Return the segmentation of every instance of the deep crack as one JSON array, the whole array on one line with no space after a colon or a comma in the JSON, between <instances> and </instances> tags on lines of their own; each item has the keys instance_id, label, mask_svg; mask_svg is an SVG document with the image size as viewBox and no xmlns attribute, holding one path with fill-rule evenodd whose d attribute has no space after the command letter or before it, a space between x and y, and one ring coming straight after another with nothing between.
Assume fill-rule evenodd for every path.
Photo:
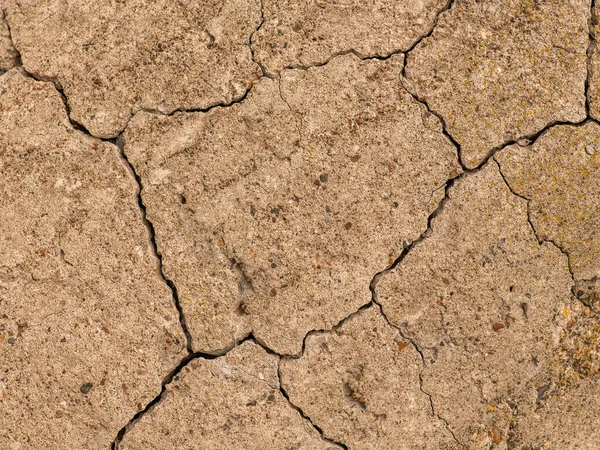
<instances>
[{"instance_id":1,"label":"deep crack","mask_svg":"<svg viewBox=\"0 0 600 450\"><path fill-rule=\"evenodd\" d=\"M405 77L406 69L407 62L409 54L425 39L431 36L437 27L441 14L451 9L454 4L455 0L448 0L446 4L438 11L436 15L433 23L431 27L428 32L416 40L405 52L405 57L401 73L403 77Z\"/></svg>"},{"instance_id":2,"label":"deep crack","mask_svg":"<svg viewBox=\"0 0 600 450\"><path fill-rule=\"evenodd\" d=\"M141 410L136 413L119 431L115 439L111 445L111 450L116 450L127 432L147 413L151 411L155 405L159 403L163 398L166 392L166 388L181 371L188 364L192 361L198 359L213 360L221 357L227 354L231 349L224 353L219 355L206 354L201 352L188 353L172 371L165 377L161 383L161 392L155 397ZM248 336L236 345L240 345L248 340L252 340L252 336Z\"/></svg>"},{"instance_id":3,"label":"deep crack","mask_svg":"<svg viewBox=\"0 0 600 450\"><path fill-rule=\"evenodd\" d=\"M594 29L598 22L595 12L595 0L591 0L591 8L590 17L588 25L589 29L588 36L589 41L586 53L586 66L587 70L584 88L585 90L585 104L586 116L590 118L590 107L591 103L589 93L590 82L593 75L591 64L592 56L596 50L595 33Z\"/></svg>"},{"instance_id":4,"label":"deep crack","mask_svg":"<svg viewBox=\"0 0 600 450\"><path fill-rule=\"evenodd\" d=\"M142 193L143 185L141 179L128 159L125 153L122 139L118 138L115 143L119 150L124 163L128 166L137 183L138 189L137 195L138 203L142 218L144 224L148 230L150 238L150 242L154 253L158 261L158 266L159 272L163 280L171 291L173 302L178 312L180 324L186 339L186 347L189 354L193 353L193 342L192 337L188 329L186 319L180 301L177 288L173 281L165 275L162 255L158 249L154 226L147 216L147 210L142 198Z\"/></svg>"}]
</instances>

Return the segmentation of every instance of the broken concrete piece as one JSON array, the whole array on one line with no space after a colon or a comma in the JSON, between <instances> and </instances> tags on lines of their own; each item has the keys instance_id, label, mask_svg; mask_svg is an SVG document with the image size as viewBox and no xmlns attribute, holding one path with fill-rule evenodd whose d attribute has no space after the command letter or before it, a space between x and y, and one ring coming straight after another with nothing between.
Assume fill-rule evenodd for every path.
<instances>
[{"instance_id":1,"label":"broken concrete piece","mask_svg":"<svg viewBox=\"0 0 600 450\"><path fill-rule=\"evenodd\" d=\"M334 450L340 448L322 439L317 431L288 402L279 390L278 367L278 357L270 354L251 341L247 341L224 356L213 360L197 359L186 365L166 387L166 391L159 403L155 406L130 428L118 448L122 450L201 448L206 449L233 449L242 447L251 450Z\"/></svg>"},{"instance_id":2,"label":"broken concrete piece","mask_svg":"<svg viewBox=\"0 0 600 450\"><path fill-rule=\"evenodd\" d=\"M106 449L129 419L160 392L162 380L179 361L185 351L185 340L170 292L158 273L157 263L137 204L136 181L124 163L117 146L91 138L71 128L60 95L51 83L37 82L14 69L0 77L0 219L0 356L2 371L0 378L0 449Z\"/></svg>"},{"instance_id":3,"label":"broken concrete piece","mask_svg":"<svg viewBox=\"0 0 600 450\"><path fill-rule=\"evenodd\" d=\"M364 57L384 56L408 50L423 36L431 30L439 11L447 7L448 0L427 0L415 1L411 0L367 2L350 1L334 2L305 0L297 1L265 0L263 4L264 23L253 37L253 49L256 60L271 73L278 73L284 68L313 66L325 63L333 56L353 51Z\"/></svg>"},{"instance_id":4,"label":"broken concrete piece","mask_svg":"<svg viewBox=\"0 0 600 450\"><path fill-rule=\"evenodd\" d=\"M579 127L567 126L556 126L547 131L532 145L527 147L513 146L507 148L495 156L507 181L514 192L530 200L529 217L540 239L552 241L569 255L571 268L576 279L591 279L600 275L600 125L591 121Z\"/></svg>"},{"instance_id":5,"label":"broken concrete piece","mask_svg":"<svg viewBox=\"0 0 600 450\"><path fill-rule=\"evenodd\" d=\"M175 2L163 0L150 3L139 0L120 2L105 0L82 1L74 3L53 0L43 3L32 1L19 2L7 10L15 45L20 50L24 67L38 78L53 80L63 88L69 102L71 118L84 126L95 136L106 138L115 137L126 125L132 113L142 109L168 113L178 109L202 109L218 104L226 104L240 98L260 75L260 69L253 61L249 45L250 37L261 21L260 0L227 0L216 2Z\"/></svg>"},{"instance_id":6,"label":"broken concrete piece","mask_svg":"<svg viewBox=\"0 0 600 450\"><path fill-rule=\"evenodd\" d=\"M559 313L570 301L571 279L566 256L551 243L539 244L528 222L526 201L512 194L501 176L496 163L492 161L476 173L463 176L449 189L449 199L432 223L431 234L415 246L397 266L380 280L376 287L376 297L390 321L401 329L422 351L427 365L422 374L423 390L431 395L434 409L447 423L459 442L469 448L482 449L496 441L506 443L515 404L523 406L532 401L539 387L544 385L551 360L558 350L560 329L567 321Z\"/></svg>"},{"instance_id":7,"label":"broken concrete piece","mask_svg":"<svg viewBox=\"0 0 600 450\"><path fill-rule=\"evenodd\" d=\"M455 443L444 423L433 414L429 397L420 387L420 375L423 365L420 355L414 347L386 322L377 306L372 306L352 316L334 331L311 334L307 337L304 353L301 359L283 358L280 369L281 382L292 403L298 406L327 437L344 444L350 449L382 449L401 448L406 450L435 449L450 449Z\"/></svg>"},{"instance_id":8,"label":"broken concrete piece","mask_svg":"<svg viewBox=\"0 0 600 450\"><path fill-rule=\"evenodd\" d=\"M449 132L461 146L463 164L472 169L482 162L491 150L504 144L538 132L552 122L560 121L579 122L586 117L584 88L587 74L588 20L590 16L589 0L555 0L540 2L528 0L492 0L481 2L470 0L457 0L449 11L442 13L432 36L423 40L408 56L406 75L419 97L444 118Z\"/></svg>"},{"instance_id":9,"label":"broken concrete piece","mask_svg":"<svg viewBox=\"0 0 600 450\"><path fill-rule=\"evenodd\" d=\"M280 87L267 77L258 82L243 103L202 113L180 114L169 117L147 114L136 114L123 136L124 150L143 183L142 195L150 220L154 225L166 275L176 284L196 350L217 354L251 331L260 342L283 354L299 354L304 336L313 329L328 329L372 299L369 287L372 276L389 265L401 252L406 242L414 240L427 228L427 219L442 197L444 182L460 173L455 148L442 133L439 121L404 91L399 81L402 64L402 56L383 61L362 61L350 54L319 68L284 72Z\"/></svg>"},{"instance_id":10,"label":"broken concrete piece","mask_svg":"<svg viewBox=\"0 0 600 450\"><path fill-rule=\"evenodd\" d=\"M0 72L7 71L19 64L19 55L12 43L9 29L4 19L4 14L2 10L0 10Z\"/></svg>"}]
</instances>

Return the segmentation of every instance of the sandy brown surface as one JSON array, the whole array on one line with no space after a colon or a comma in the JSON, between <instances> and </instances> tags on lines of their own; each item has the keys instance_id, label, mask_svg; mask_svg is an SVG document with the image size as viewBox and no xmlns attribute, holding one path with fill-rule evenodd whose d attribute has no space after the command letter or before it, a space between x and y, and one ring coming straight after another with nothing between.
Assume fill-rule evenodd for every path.
<instances>
[{"instance_id":1,"label":"sandy brown surface","mask_svg":"<svg viewBox=\"0 0 600 450\"><path fill-rule=\"evenodd\" d=\"M208 0L204 2L128 0L0 0L0 449L417 450L600 450L600 117L599 7L591 0Z\"/></svg>"}]
</instances>

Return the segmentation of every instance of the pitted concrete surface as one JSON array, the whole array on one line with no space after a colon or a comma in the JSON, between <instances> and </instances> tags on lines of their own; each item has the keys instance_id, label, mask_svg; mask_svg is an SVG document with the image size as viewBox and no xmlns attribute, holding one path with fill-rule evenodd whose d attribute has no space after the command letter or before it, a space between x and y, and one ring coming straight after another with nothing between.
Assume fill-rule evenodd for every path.
<instances>
[{"instance_id":1,"label":"pitted concrete surface","mask_svg":"<svg viewBox=\"0 0 600 450\"><path fill-rule=\"evenodd\" d=\"M144 449L597 450L600 437L600 106L599 7L592 0L359 0L212 0L207 2L127 0L0 0L0 449Z\"/></svg>"}]
</instances>

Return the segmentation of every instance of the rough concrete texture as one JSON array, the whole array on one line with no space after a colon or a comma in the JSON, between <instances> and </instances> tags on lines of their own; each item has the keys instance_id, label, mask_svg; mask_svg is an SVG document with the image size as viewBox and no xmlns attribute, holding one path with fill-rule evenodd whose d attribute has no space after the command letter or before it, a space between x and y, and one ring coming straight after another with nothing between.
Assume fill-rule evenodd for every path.
<instances>
[{"instance_id":1,"label":"rough concrete texture","mask_svg":"<svg viewBox=\"0 0 600 450\"><path fill-rule=\"evenodd\" d=\"M128 0L0 0L0 439L1 450L265 449L270 450L598 450L600 438L600 129L600 6L591 0L211 0L207 2Z\"/></svg>"},{"instance_id":2,"label":"rough concrete texture","mask_svg":"<svg viewBox=\"0 0 600 450\"><path fill-rule=\"evenodd\" d=\"M230 102L241 97L259 74L259 68L252 60L248 40L261 21L260 0L228 0L197 3L165 0L150 2L143 0L124 1L98 0L72 2L27 0L10 5L7 11L16 48L20 51L24 67L37 78L53 81L63 88L68 99L72 118L98 137L115 137L126 125L132 114L140 109L168 113L178 109L199 109Z\"/></svg>"},{"instance_id":3,"label":"rough concrete texture","mask_svg":"<svg viewBox=\"0 0 600 450\"><path fill-rule=\"evenodd\" d=\"M200 448L209 450L244 448L251 450L289 449L308 450L336 450L341 448L325 440L296 409L292 408L279 389L278 368L279 359L251 341L246 341L223 357L212 360L196 360L186 365L174 381L169 384L161 402L133 426L118 448L123 450Z\"/></svg>"},{"instance_id":4,"label":"rough concrete texture","mask_svg":"<svg viewBox=\"0 0 600 450\"><path fill-rule=\"evenodd\" d=\"M264 22L253 38L256 59L268 72L277 73L285 68L306 67L326 63L333 55L353 52L364 57L371 56L384 57L391 54L406 51L431 30L438 13L449 5L449 0L381 0L370 2L359 1L263 0Z\"/></svg>"},{"instance_id":5,"label":"rough concrete texture","mask_svg":"<svg viewBox=\"0 0 600 450\"><path fill-rule=\"evenodd\" d=\"M281 367L281 381L292 402L300 407L326 435L350 448L371 449L421 449L425 441L431 449L449 449L455 444L443 421L437 418L431 409L429 396L419 387L422 364L421 356L413 345L401 336L398 330L389 325L381 314L378 306L371 306L353 316L333 331L313 333L307 337L305 351L300 359L284 358Z\"/></svg>"},{"instance_id":6,"label":"rough concrete texture","mask_svg":"<svg viewBox=\"0 0 600 450\"><path fill-rule=\"evenodd\" d=\"M418 96L445 119L448 130L461 146L463 163L470 168L478 166L493 149L504 144L536 133L550 123L564 121L578 122L585 118L586 53L588 46L588 21L590 17L590 0L553 0L545 1L523 0L456 0L452 8L440 15L439 22L431 37L424 39L407 58L406 75Z\"/></svg>"},{"instance_id":7,"label":"rough concrete texture","mask_svg":"<svg viewBox=\"0 0 600 450\"><path fill-rule=\"evenodd\" d=\"M442 133L440 123L407 93L398 81L402 65L401 55L385 61L361 61L352 54L334 59L329 65L307 71L287 71L280 83L264 78L241 104L204 113L178 114L171 117L137 114L123 136L124 150L142 181L142 197L156 231L159 252L163 255L165 274L176 284L196 350L214 353L233 345L235 341L252 331L257 339L282 354L300 354L303 337L312 329L328 329L371 299L370 282L374 274L386 268L402 250L404 242L415 240L427 227L427 218L440 201L445 181L460 172L455 148Z\"/></svg>"},{"instance_id":8,"label":"rough concrete texture","mask_svg":"<svg viewBox=\"0 0 600 450\"><path fill-rule=\"evenodd\" d=\"M0 77L0 190L2 194L0 246L2 261L0 268L0 390L0 449L47 448L60 449L107 448L121 427L160 392L162 380L178 362L185 350L185 340L170 292L158 274L157 263L138 207L135 179L121 160L118 148L73 129L68 120L60 95L52 84L35 81L14 69Z\"/></svg>"},{"instance_id":9,"label":"rough concrete texture","mask_svg":"<svg viewBox=\"0 0 600 450\"><path fill-rule=\"evenodd\" d=\"M533 144L524 148L516 145L509 147L497 154L496 158L509 185L516 194L530 200L530 218L539 238L553 242L570 256L571 268L576 279L592 279L600 276L600 212L599 208L600 192L600 126L593 122L588 122L581 126L556 126L543 135Z\"/></svg>"},{"instance_id":10,"label":"rough concrete texture","mask_svg":"<svg viewBox=\"0 0 600 450\"><path fill-rule=\"evenodd\" d=\"M512 404L523 408L535 399L536 389L543 385L552 359L558 348L562 322L559 313L570 301L571 280L566 256L550 243L539 243L528 222L526 201L511 193L500 174L497 164L492 161L477 173L464 176L450 189L449 198L442 211L433 221L430 236L417 245L376 287L376 296L390 322L401 329L423 353L425 366L422 376L423 390L431 395L435 410L454 433L458 441L470 448L485 449L495 440L506 441L514 413Z\"/></svg>"},{"instance_id":11,"label":"rough concrete texture","mask_svg":"<svg viewBox=\"0 0 600 450\"><path fill-rule=\"evenodd\" d=\"M588 85L587 99L589 103L589 115L596 120L600 119L600 51L597 44L597 37L600 36L600 24L599 20L600 14L600 5L594 0L590 20L590 30L591 42L588 51Z\"/></svg>"}]
</instances>

